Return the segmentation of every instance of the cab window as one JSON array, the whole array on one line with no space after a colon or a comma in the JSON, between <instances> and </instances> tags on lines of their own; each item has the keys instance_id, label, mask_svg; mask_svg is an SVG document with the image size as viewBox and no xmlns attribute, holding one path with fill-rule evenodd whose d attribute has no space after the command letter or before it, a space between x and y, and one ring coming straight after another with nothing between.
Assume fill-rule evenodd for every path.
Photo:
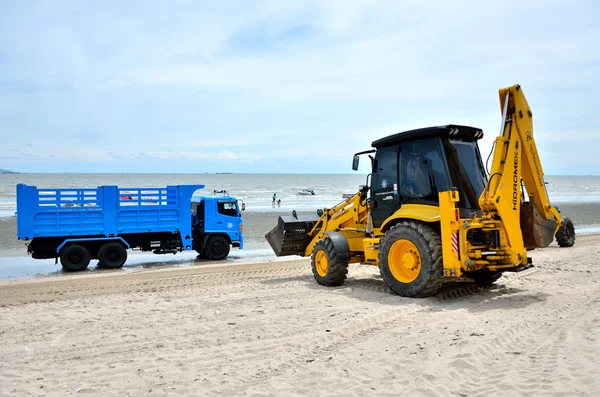
<instances>
[{"instance_id":1,"label":"cab window","mask_svg":"<svg viewBox=\"0 0 600 397\"><path fill-rule=\"evenodd\" d=\"M400 168L400 193L403 198L403 202L438 202L438 192L448 190L449 188L449 183L441 146L439 139L434 138L408 142L402 144Z\"/></svg>"},{"instance_id":2,"label":"cab window","mask_svg":"<svg viewBox=\"0 0 600 397\"><path fill-rule=\"evenodd\" d=\"M229 201L219 201L217 204L218 213L223 215L232 216L236 216L236 218L238 214L237 205L235 202Z\"/></svg>"}]
</instances>

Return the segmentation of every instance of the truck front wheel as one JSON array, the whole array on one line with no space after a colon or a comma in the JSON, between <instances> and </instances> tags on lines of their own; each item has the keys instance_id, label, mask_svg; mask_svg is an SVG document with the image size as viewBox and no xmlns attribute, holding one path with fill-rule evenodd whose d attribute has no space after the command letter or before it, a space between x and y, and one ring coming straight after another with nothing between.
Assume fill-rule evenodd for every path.
<instances>
[{"instance_id":1,"label":"truck front wheel","mask_svg":"<svg viewBox=\"0 0 600 397\"><path fill-rule=\"evenodd\" d=\"M69 244L61 250L60 257L61 264L64 270L70 272L81 271L87 268L90 262L91 258L91 254L89 250L84 246L79 244Z\"/></svg>"},{"instance_id":2,"label":"truck front wheel","mask_svg":"<svg viewBox=\"0 0 600 397\"><path fill-rule=\"evenodd\" d=\"M103 244L98 253L98 257L99 261L98 266L102 268L110 269L114 269L122 267L125 262L127 258L127 251L124 245L118 242L113 241Z\"/></svg>"},{"instance_id":3,"label":"truck front wheel","mask_svg":"<svg viewBox=\"0 0 600 397\"><path fill-rule=\"evenodd\" d=\"M221 260L225 259L228 255L230 251L230 245L228 240L223 236L217 235L209 238L205 247L204 252L209 260Z\"/></svg>"}]
</instances>

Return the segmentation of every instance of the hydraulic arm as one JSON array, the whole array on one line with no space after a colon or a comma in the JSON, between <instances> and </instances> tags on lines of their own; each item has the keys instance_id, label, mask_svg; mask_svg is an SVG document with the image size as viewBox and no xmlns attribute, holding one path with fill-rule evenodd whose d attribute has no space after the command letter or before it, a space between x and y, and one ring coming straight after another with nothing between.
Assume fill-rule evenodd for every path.
<instances>
[{"instance_id":1,"label":"hydraulic arm","mask_svg":"<svg viewBox=\"0 0 600 397\"><path fill-rule=\"evenodd\" d=\"M536 146L533 133L532 113L520 86L515 85L499 90L502 115L502 124L500 134L495 141L495 149L488 183L479 200L480 205L485 214L498 217L503 221L509 245L518 252L524 248L546 247L552 242L554 235L561 223L561 215L550 203L545 184L542 166ZM523 202L523 186L529 201Z\"/></svg>"}]
</instances>

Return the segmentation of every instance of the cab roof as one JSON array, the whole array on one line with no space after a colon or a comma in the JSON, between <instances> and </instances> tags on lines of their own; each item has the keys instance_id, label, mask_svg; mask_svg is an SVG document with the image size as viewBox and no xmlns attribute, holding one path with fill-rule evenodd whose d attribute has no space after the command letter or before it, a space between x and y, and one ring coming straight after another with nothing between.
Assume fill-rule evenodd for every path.
<instances>
[{"instance_id":1,"label":"cab roof","mask_svg":"<svg viewBox=\"0 0 600 397\"><path fill-rule=\"evenodd\" d=\"M449 125L429 127L401 132L373 141L372 147L376 148L385 147L404 142L434 137L460 137L475 140L481 139L484 136L482 130L474 127L449 124Z\"/></svg>"}]
</instances>

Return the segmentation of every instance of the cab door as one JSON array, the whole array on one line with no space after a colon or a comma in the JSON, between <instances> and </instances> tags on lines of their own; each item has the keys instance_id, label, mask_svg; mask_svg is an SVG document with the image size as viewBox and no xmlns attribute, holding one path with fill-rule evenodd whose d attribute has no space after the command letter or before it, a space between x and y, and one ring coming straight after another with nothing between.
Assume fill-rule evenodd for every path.
<instances>
[{"instance_id":1,"label":"cab door","mask_svg":"<svg viewBox=\"0 0 600 397\"><path fill-rule=\"evenodd\" d=\"M223 232L228 234L232 241L238 241L240 238L240 225L242 221L237 201L225 199L219 199L217 202L217 210L216 223L217 231Z\"/></svg>"},{"instance_id":2,"label":"cab door","mask_svg":"<svg viewBox=\"0 0 600 397\"><path fill-rule=\"evenodd\" d=\"M388 147L378 148L375 159L371 182L370 196L372 204L372 209L371 214L374 227L380 227L384 220L393 214L400 207L400 201L398 191L398 158L399 146L395 145Z\"/></svg>"}]
</instances>

